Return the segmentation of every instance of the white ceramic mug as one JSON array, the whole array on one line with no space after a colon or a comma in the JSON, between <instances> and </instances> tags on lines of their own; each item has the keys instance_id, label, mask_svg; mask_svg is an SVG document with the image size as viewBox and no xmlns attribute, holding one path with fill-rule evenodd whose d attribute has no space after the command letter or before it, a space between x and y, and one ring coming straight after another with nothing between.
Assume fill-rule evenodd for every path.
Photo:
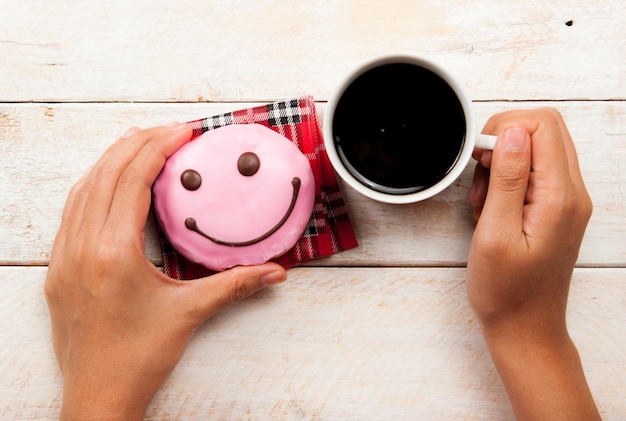
<instances>
[{"instance_id":1,"label":"white ceramic mug","mask_svg":"<svg viewBox=\"0 0 626 421\"><path fill-rule=\"evenodd\" d=\"M348 75L329 98L324 118L324 140L328 156L335 170L348 185L368 197L378 201L397 204L417 202L429 198L445 189L457 179L469 162L474 148L494 149L496 137L479 134L471 102L460 84L444 69L430 60L411 55L394 54L376 58L361 65ZM434 181L420 182L417 178L404 184L396 182L405 175L409 178L419 170L427 174L429 165L437 162L437 155L443 153L450 155L438 165L439 173L432 175ZM367 144L347 138L376 137L376 141ZM395 135L403 138L402 146L393 148L388 145L396 141ZM389 163L388 167L378 170L379 161ZM384 171L390 171L394 176L388 175Z\"/></svg>"}]
</instances>

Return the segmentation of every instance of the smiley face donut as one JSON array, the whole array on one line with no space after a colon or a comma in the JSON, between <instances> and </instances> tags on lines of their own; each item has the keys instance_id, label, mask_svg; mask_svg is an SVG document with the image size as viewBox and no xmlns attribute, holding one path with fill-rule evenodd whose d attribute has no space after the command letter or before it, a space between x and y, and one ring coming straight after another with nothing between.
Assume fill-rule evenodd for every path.
<instances>
[{"instance_id":1,"label":"smiley face donut","mask_svg":"<svg viewBox=\"0 0 626 421\"><path fill-rule=\"evenodd\" d=\"M315 191L315 181L308 160L291 141L270 129L257 124L228 125L208 132L183 146L167 160L163 169L153 185L153 204L158 221L170 243L187 259L218 271L238 265L261 264L288 251L300 238L311 217Z\"/></svg>"}]
</instances>

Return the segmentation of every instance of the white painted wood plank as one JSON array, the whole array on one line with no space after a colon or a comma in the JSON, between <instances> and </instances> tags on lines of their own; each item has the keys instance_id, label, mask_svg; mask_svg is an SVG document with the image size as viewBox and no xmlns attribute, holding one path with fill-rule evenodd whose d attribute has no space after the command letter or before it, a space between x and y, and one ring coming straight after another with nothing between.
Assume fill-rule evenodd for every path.
<instances>
[{"instance_id":1,"label":"white painted wood plank","mask_svg":"<svg viewBox=\"0 0 626 421\"><path fill-rule=\"evenodd\" d=\"M401 50L434 58L458 75L475 99L625 99L626 86L626 12L622 0L561 0L522 2L511 0L406 2L402 0L351 0L306 2L275 0L226 0L207 2L196 0L133 2L122 0L86 3L78 0L52 2L0 0L0 101L239 101L280 99L307 92L324 101L346 72L360 62L375 55Z\"/></svg>"},{"instance_id":2,"label":"white painted wood plank","mask_svg":"<svg viewBox=\"0 0 626 421\"><path fill-rule=\"evenodd\" d=\"M224 104L0 104L0 264L41 265L48 261L63 205L69 188L116 138L132 125L146 127L175 120L186 121L244 107L248 104ZM344 192L361 247L313 264L332 265L464 265L474 224L466 197L472 178L471 165L457 183L440 195L426 202L414 205L398 206L376 203L345 187ZM584 176L595 206L579 261L579 265L626 266L626 254L626 106L625 102L567 102L557 103L475 103L479 125L495 112L521 107L556 106L562 111L577 145ZM160 256L152 224L148 230L148 256L158 264ZM323 113L324 104L320 104L318 112Z\"/></svg>"},{"instance_id":3,"label":"white painted wood plank","mask_svg":"<svg viewBox=\"0 0 626 421\"><path fill-rule=\"evenodd\" d=\"M289 271L288 282L243 301L213 318L199 330L181 362L149 408L147 419L266 419L279 420L312 419L420 419L463 420L513 419L509 405L465 298L464 269L298 268ZM62 382L51 347L47 309L42 290L46 269L1 267L0 272L0 409L1 419L55 419L60 408ZM626 419L626 335L625 291L626 269L579 269L574 273L567 316L571 333L577 343L589 383L605 420Z\"/></svg>"}]
</instances>

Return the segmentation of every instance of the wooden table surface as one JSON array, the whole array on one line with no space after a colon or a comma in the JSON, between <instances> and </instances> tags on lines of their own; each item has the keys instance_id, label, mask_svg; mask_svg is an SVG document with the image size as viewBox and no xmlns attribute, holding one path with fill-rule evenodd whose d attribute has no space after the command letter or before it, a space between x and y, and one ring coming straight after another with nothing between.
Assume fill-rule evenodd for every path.
<instances>
[{"instance_id":1,"label":"wooden table surface","mask_svg":"<svg viewBox=\"0 0 626 421\"><path fill-rule=\"evenodd\" d=\"M286 0L143 1L111 0L107 2L0 0L0 419L56 419L60 408L63 382L52 351L43 282L67 190L117 137L134 124L142 127L193 119L304 94L314 95L321 118L330 92L351 68L375 55L398 51L415 53L438 61L461 80L473 100L480 127L492 113L517 108L556 107L563 113L578 149L583 174L595 206L573 279L568 310L569 325L602 416L609 420L626 420L626 24L624 0L465 1L343 0L305 2ZM466 258L474 226L467 198L473 171L472 163L457 183L436 197L420 204L396 206L372 202L344 185L343 190L361 247L289 271L289 281L244 301L214 317L200 329L180 363L149 408L146 419L295 420L382 419L414 420L513 419L510 407L467 302L464 283ZM159 266L160 259L152 222L148 227L147 255Z\"/></svg>"}]
</instances>

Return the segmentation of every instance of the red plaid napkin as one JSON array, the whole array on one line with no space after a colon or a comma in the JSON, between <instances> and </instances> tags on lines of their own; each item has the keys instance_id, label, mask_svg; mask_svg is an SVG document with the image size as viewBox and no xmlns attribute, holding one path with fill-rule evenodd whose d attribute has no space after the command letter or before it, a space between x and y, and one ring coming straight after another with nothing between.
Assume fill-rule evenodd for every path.
<instances>
[{"instance_id":1,"label":"red plaid napkin","mask_svg":"<svg viewBox=\"0 0 626 421\"><path fill-rule=\"evenodd\" d=\"M292 267L308 260L328 256L358 246L357 241L332 167L325 151L322 134L313 99L310 95L299 98L263 105L194 121L188 123L193 129L193 137L197 137L209 130L231 124L258 123L270 128L293 141L309 160L316 183L316 196L311 220L301 238L291 250L274 260L285 267ZM193 279L209 275L213 271L187 260L174 249L159 228L163 259L164 271L168 276L177 279Z\"/></svg>"}]
</instances>

